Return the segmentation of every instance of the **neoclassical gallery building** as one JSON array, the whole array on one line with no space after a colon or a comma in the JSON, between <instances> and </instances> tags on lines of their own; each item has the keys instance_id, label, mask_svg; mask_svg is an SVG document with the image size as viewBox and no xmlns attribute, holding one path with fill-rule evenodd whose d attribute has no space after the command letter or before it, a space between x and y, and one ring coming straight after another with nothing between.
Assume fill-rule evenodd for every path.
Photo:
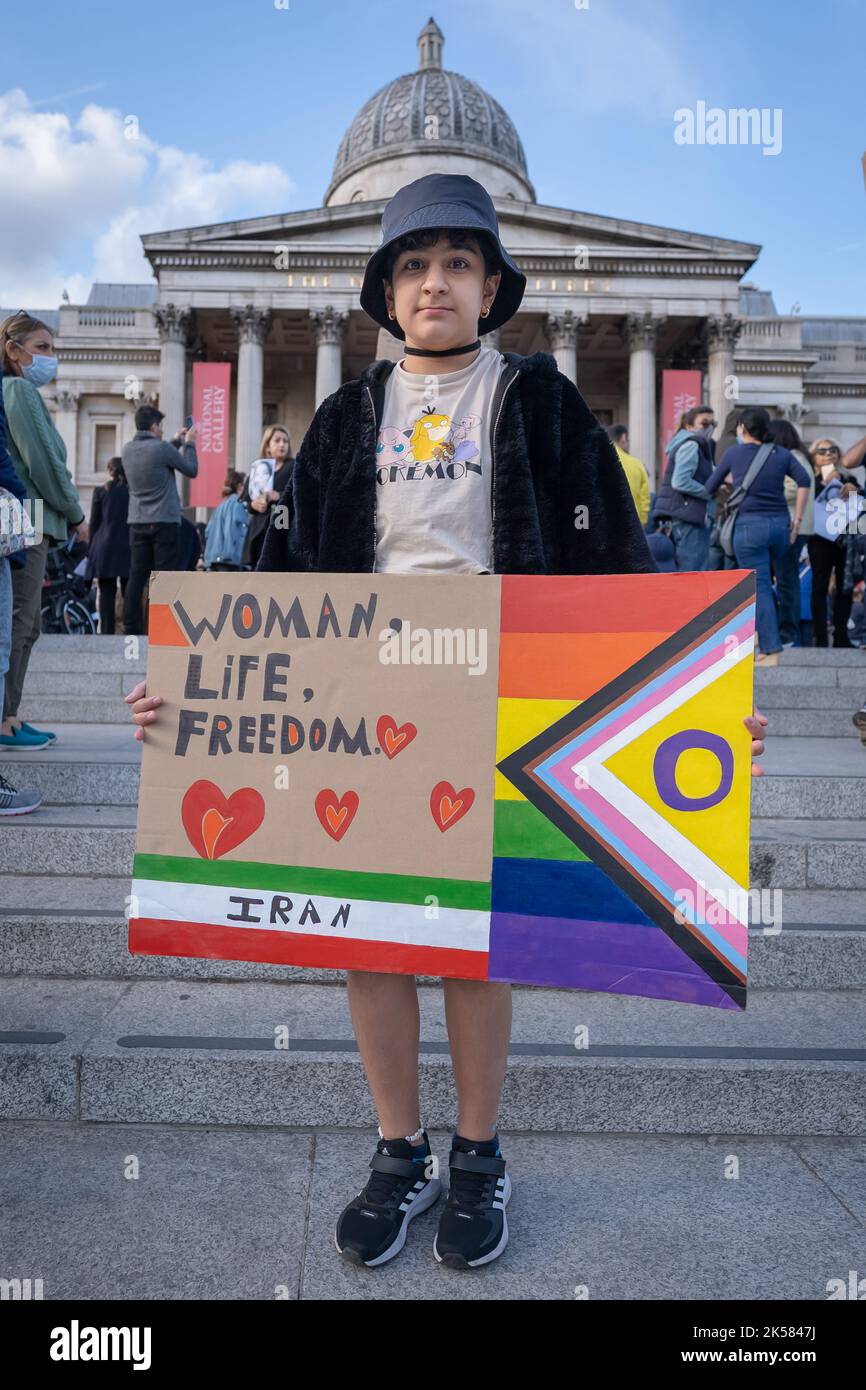
<instances>
[{"instance_id":1,"label":"neoclassical gallery building","mask_svg":"<svg viewBox=\"0 0 866 1390\"><path fill-rule=\"evenodd\" d=\"M667 367L701 369L704 393L723 420L730 407L732 378L738 403L760 403L794 421L808 441L828 432L846 447L866 431L866 318L811 318L777 313L772 296L746 280L761 247L706 234L593 215L539 201L518 133L501 104L474 81L443 66L443 35L432 18L418 37L417 64L366 100L342 138L320 208L143 235L143 247L156 279L148 284L94 285L86 305L63 305L54 315L61 366L53 405L77 486L85 499L102 479L105 462L132 436L134 406L143 399L158 402L171 433L190 409L192 365L197 361L231 363L231 462L245 472L257 454L263 423L285 422L296 450L319 402L376 357L399 355L399 345L360 310L358 296L366 260L379 243L382 208L399 186L430 171L467 172L488 187L497 209L503 239L529 281L522 308L496 338L503 351L550 351L604 424L623 421L630 427L631 447L655 477L661 458L659 418L661 372Z\"/></svg>"}]
</instances>

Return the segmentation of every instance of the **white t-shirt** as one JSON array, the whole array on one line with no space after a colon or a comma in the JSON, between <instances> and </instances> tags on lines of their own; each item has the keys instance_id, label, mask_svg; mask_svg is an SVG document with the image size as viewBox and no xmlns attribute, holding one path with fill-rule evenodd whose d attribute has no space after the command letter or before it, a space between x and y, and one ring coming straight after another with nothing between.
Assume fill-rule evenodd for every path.
<instances>
[{"instance_id":1,"label":"white t-shirt","mask_svg":"<svg viewBox=\"0 0 866 1390\"><path fill-rule=\"evenodd\" d=\"M492 347L482 347L470 366L438 375L410 373L398 362L388 377L377 444L376 572L477 573L492 571L492 542L490 412L504 358Z\"/></svg>"}]
</instances>

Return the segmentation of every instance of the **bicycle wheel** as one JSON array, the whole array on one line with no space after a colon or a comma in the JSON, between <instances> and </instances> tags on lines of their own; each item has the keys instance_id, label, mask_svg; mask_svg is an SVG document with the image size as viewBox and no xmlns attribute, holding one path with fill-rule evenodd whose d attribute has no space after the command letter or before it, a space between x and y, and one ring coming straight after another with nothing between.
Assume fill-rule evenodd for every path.
<instances>
[{"instance_id":1,"label":"bicycle wheel","mask_svg":"<svg viewBox=\"0 0 866 1390\"><path fill-rule=\"evenodd\" d=\"M96 626L91 615L85 606L76 600L70 600L65 603L63 609L63 620L65 631L70 634L96 634Z\"/></svg>"}]
</instances>

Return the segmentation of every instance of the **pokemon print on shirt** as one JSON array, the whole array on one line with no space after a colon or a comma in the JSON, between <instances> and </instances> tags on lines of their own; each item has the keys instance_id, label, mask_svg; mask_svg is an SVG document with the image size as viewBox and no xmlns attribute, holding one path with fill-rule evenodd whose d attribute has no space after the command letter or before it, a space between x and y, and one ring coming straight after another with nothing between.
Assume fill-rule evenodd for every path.
<instances>
[{"instance_id":1,"label":"pokemon print on shirt","mask_svg":"<svg viewBox=\"0 0 866 1390\"><path fill-rule=\"evenodd\" d=\"M376 572L463 574L490 572L492 565L490 410L504 359L495 349L483 346L474 362L458 371L433 375L407 372L401 361L388 377L377 445L376 467L377 473Z\"/></svg>"}]
</instances>

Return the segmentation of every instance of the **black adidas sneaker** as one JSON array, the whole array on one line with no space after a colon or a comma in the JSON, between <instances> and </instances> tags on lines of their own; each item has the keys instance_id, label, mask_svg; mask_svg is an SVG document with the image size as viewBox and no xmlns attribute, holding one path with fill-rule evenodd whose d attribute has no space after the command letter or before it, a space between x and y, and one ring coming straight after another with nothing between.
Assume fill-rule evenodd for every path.
<instances>
[{"instance_id":1,"label":"black adidas sneaker","mask_svg":"<svg viewBox=\"0 0 866 1390\"><path fill-rule=\"evenodd\" d=\"M507 1173L505 1160L500 1156L485 1156L452 1148L450 1156L450 1188L446 1206L441 1215L433 1249L436 1260L450 1268L465 1269L483 1265L497 1258L508 1244L508 1229L505 1208L511 1196L511 1180Z\"/></svg>"},{"instance_id":2,"label":"black adidas sneaker","mask_svg":"<svg viewBox=\"0 0 866 1390\"><path fill-rule=\"evenodd\" d=\"M398 1254L405 1243L409 1221L436 1203L441 1193L440 1178L428 1175L435 1166L432 1162L426 1131L424 1135L426 1148L411 1145L406 1139L380 1140L369 1166L373 1172L365 1187L348 1205L338 1219L335 1232L335 1247L347 1261L356 1265L379 1266Z\"/></svg>"}]
</instances>

